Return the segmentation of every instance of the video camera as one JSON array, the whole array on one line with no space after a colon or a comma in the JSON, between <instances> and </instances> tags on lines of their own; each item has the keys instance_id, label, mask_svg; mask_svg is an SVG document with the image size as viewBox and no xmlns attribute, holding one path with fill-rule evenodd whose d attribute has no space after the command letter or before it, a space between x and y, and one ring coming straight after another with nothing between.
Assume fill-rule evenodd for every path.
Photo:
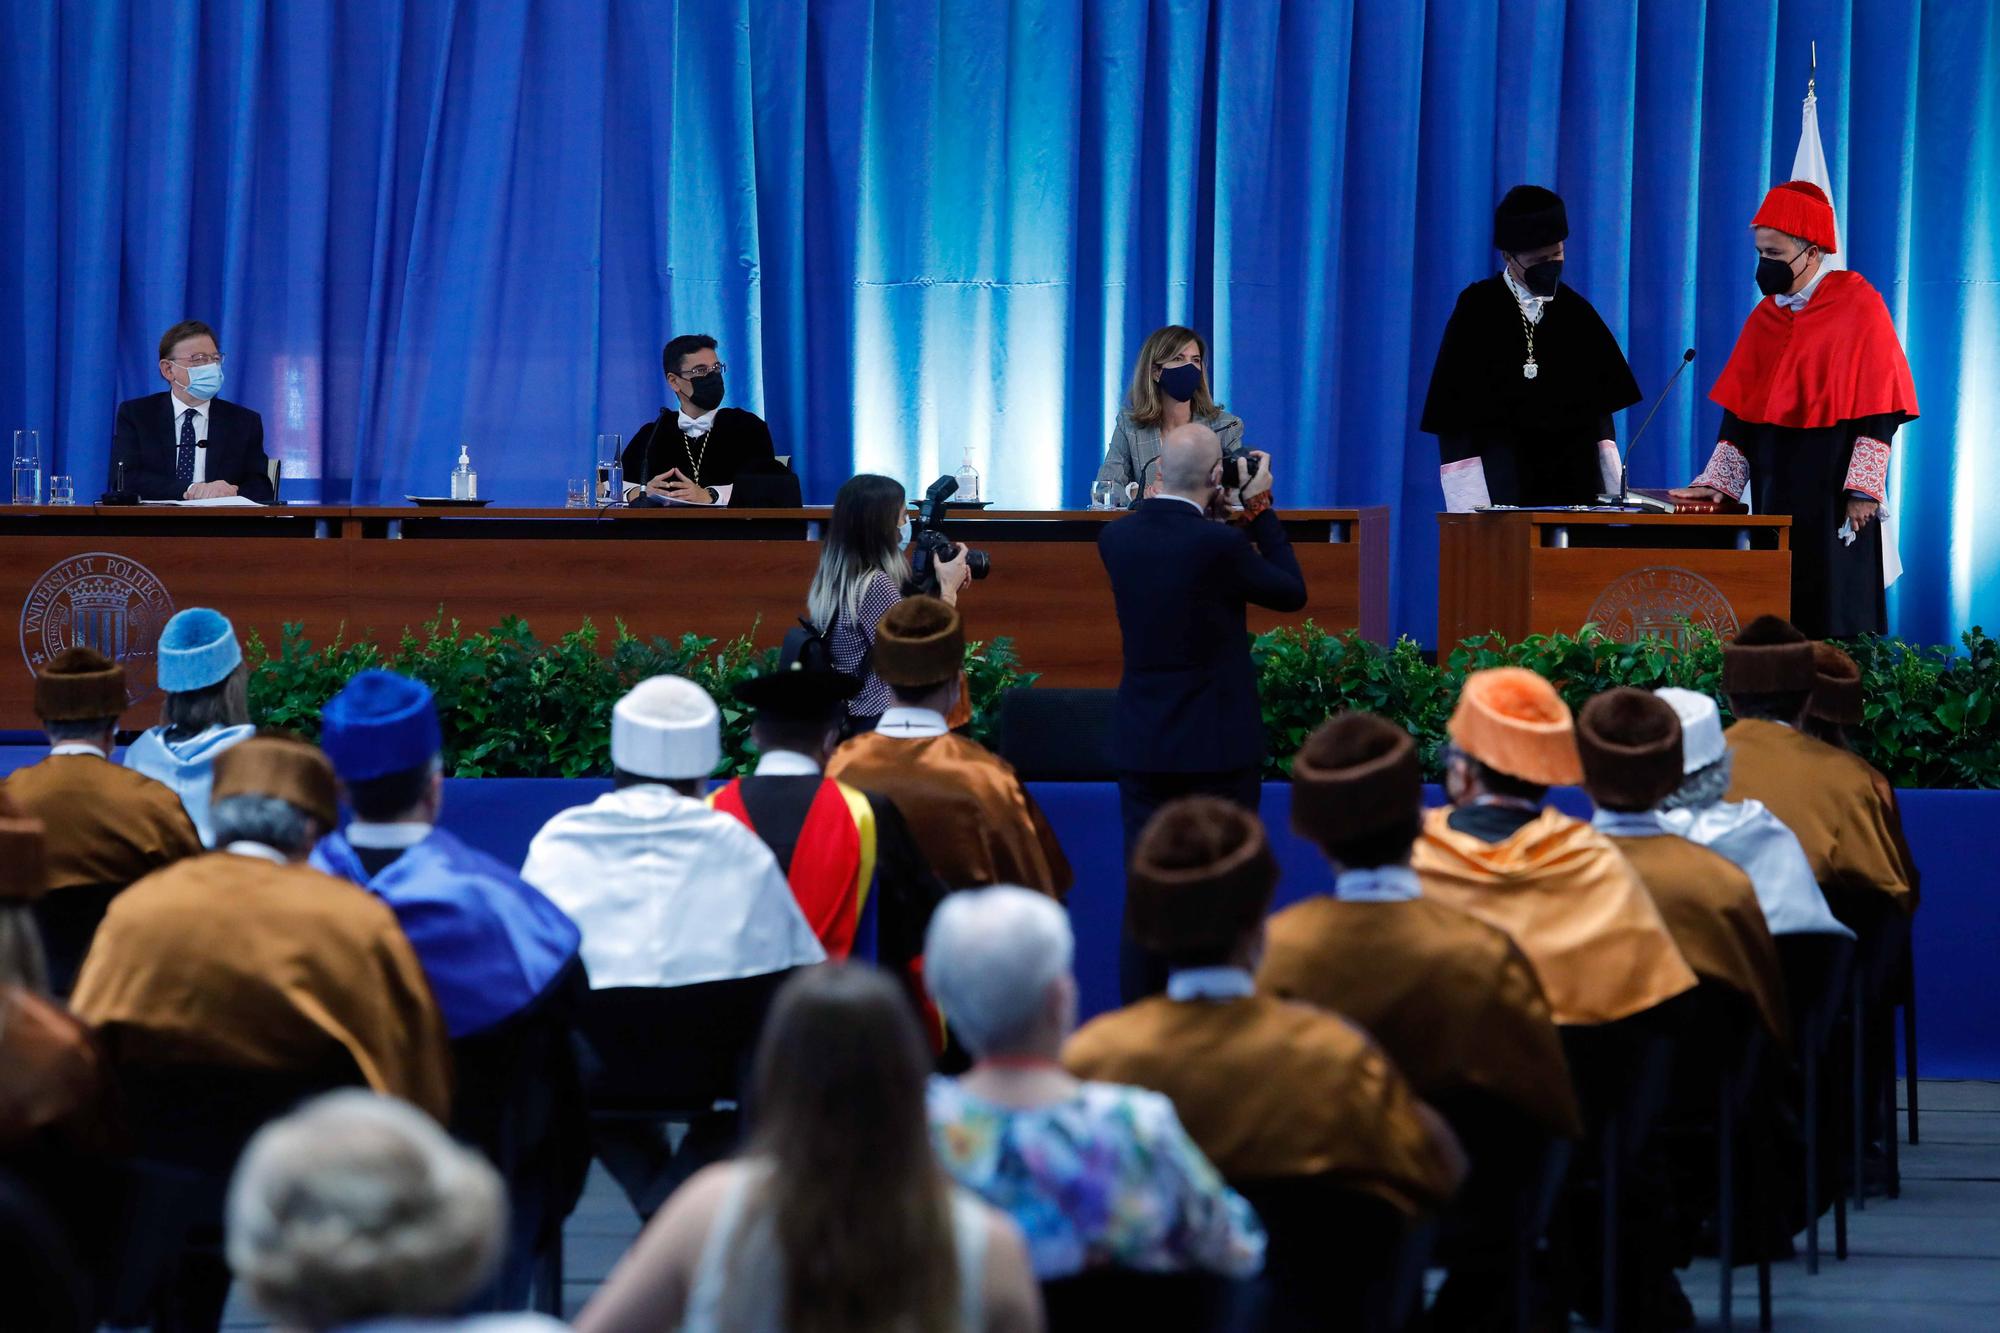
<instances>
[{"instance_id":1,"label":"video camera","mask_svg":"<svg viewBox=\"0 0 2000 1333\"><path fill-rule=\"evenodd\" d=\"M955 477L946 474L928 488L912 526L910 593L938 596L941 590L936 568L938 562L956 558L961 548L942 532L941 523L950 498L959 488ZM990 557L983 551L968 550L966 563L973 579L984 580L990 572Z\"/></svg>"}]
</instances>

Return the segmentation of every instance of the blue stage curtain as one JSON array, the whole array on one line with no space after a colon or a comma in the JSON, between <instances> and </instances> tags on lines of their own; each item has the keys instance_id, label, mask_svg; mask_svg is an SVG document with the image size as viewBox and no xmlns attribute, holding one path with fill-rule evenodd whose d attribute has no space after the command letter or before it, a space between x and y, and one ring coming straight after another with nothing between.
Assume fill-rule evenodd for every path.
<instances>
[{"instance_id":1,"label":"blue stage curtain","mask_svg":"<svg viewBox=\"0 0 2000 1333\"><path fill-rule=\"evenodd\" d=\"M889 471L916 487L971 452L998 500L1019 507L1083 504L1140 338L1168 320L1210 330L1217 392L1277 460L1284 503L1397 505L1396 627L1429 640L1435 610L1435 446L1414 428L1437 339L1458 289L1494 270L1488 210L1509 184L1539 180L1568 196L1573 231L1567 275L1605 314L1650 395L1689 344L1702 355L1655 423L1633 469L1640 485L1681 482L1705 460L1720 413L1704 398L1755 295L1746 224L1764 189L1790 172L1813 39L1818 40L1820 118L1851 265L1884 291L1910 349L1924 418L1897 438L1896 481L1909 574L1891 597L1899 631L1937 640L2000 610L2000 524L1974 521L2000 490L2000 18L1988 3L1890 0L1291 0L880 0L209 0L169 5L12 0L0 7L1 315L14 331L15 360L0 380L0 429L40 428L49 466L101 486L117 401L156 389L156 337L184 315L215 322L228 355L226 396L258 409L301 494L364 502L441 490L460 443L470 444L485 495L558 504L564 477L585 474L597 431L630 433L660 410L659 346L670 331L709 330L721 340L734 402L763 412L819 502L855 470Z\"/></svg>"}]
</instances>

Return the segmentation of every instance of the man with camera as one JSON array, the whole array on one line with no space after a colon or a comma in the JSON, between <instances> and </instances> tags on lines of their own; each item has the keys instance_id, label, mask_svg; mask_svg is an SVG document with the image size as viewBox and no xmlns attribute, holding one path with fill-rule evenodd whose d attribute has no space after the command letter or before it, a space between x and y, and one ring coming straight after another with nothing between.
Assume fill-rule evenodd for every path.
<instances>
[{"instance_id":1,"label":"man with camera","mask_svg":"<svg viewBox=\"0 0 2000 1333\"><path fill-rule=\"evenodd\" d=\"M1190 793L1220 796L1253 811L1258 810L1264 742L1258 691L1246 624L1249 604L1287 612L1303 608L1308 595L1299 565L1269 500L1271 471L1268 455L1253 453L1224 457L1217 435L1197 422L1171 430L1162 441L1159 493L1103 528L1098 551L1112 583L1123 643L1124 663L1114 719L1113 755L1120 768L1120 801L1127 859L1148 819L1167 801ZM1128 1003L1163 988L1165 968L1126 936L1121 948L1121 988ZM1234 510L1245 522L1217 521Z\"/></svg>"}]
</instances>

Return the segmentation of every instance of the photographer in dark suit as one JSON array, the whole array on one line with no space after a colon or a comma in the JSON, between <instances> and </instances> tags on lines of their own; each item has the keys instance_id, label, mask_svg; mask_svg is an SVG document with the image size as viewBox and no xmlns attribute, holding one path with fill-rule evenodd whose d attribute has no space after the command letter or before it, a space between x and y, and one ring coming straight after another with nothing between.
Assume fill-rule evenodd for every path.
<instances>
[{"instance_id":1,"label":"photographer in dark suit","mask_svg":"<svg viewBox=\"0 0 2000 1333\"><path fill-rule=\"evenodd\" d=\"M223 381L223 362L213 330L201 321L186 320L168 329L159 343L159 372L170 390L121 403L117 413L108 489L119 489L119 465L123 463L123 487L144 500L204 499L239 495L265 505L273 501L261 419L257 412L217 398Z\"/></svg>"},{"instance_id":2,"label":"photographer in dark suit","mask_svg":"<svg viewBox=\"0 0 2000 1333\"><path fill-rule=\"evenodd\" d=\"M1224 479L1218 435L1197 422L1170 430L1162 441L1159 493L1103 529L1098 551L1112 583L1123 642L1124 663L1115 716L1114 756L1120 768L1120 794L1127 858L1152 813L1175 796L1209 793L1257 811L1265 746L1255 669L1249 650L1246 607L1253 604L1285 612L1302 608L1308 598L1302 573L1275 512L1264 505L1242 526L1211 519ZM1121 987L1128 1002L1161 989L1165 967L1147 955L1126 935L1121 954ZM1254 454L1268 479L1269 459Z\"/></svg>"}]
</instances>

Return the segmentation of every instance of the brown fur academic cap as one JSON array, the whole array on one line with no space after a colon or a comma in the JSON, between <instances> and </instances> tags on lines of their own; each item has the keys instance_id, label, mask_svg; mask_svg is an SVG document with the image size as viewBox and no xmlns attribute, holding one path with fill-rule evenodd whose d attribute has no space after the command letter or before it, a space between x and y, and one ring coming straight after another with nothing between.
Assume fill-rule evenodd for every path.
<instances>
[{"instance_id":1,"label":"brown fur academic cap","mask_svg":"<svg viewBox=\"0 0 2000 1333\"><path fill-rule=\"evenodd\" d=\"M1645 691L1619 687L1590 699L1577 720L1576 736L1588 791L1596 805L1611 811L1634 812L1652 810L1681 787L1684 779L1682 734L1678 714L1669 703Z\"/></svg>"},{"instance_id":2,"label":"brown fur academic cap","mask_svg":"<svg viewBox=\"0 0 2000 1333\"><path fill-rule=\"evenodd\" d=\"M963 668L964 640L962 621L956 608L940 599L927 596L914 596L901 600L882 617L874 642L871 664L876 675L888 685L911 689L936 686L955 678Z\"/></svg>"},{"instance_id":3,"label":"brown fur academic cap","mask_svg":"<svg viewBox=\"0 0 2000 1333\"><path fill-rule=\"evenodd\" d=\"M1269 911L1279 869L1260 819L1237 805L1213 796L1180 797L1161 808L1146 826L1134 850L1128 879L1127 920L1135 940L1170 960L1190 956L1221 957Z\"/></svg>"},{"instance_id":4,"label":"brown fur academic cap","mask_svg":"<svg viewBox=\"0 0 2000 1333\"><path fill-rule=\"evenodd\" d=\"M1860 668L1850 655L1830 643L1816 641L1813 646L1815 679L1809 708L1813 716L1838 726L1855 726L1863 721L1863 689Z\"/></svg>"},{"instance_id":5,"label":"brown fur academic cap","mask_svg":"<svg viewBox=\"0 0 2000 1333\"><path fill-rule=\"evenodd\" d=\"M124 668L85 646L74 646L61 652L36 674L35 711L42 720L53 722L116 719L127 707Z\"/></svg>"},{"instance_id":6,"label":"brown fur academic cap","mask_svg":"<svg viewBox=\"0 0 2000 1333\"><path fill-rule=\"evenodd\" d=\"M1367 712L1344 712L1321 724L1308 738L1292 761L1292 826L1295 832L1325 846L1412 824L1421 805L1421 774L1414 739L1400 726Z\"/></svg>"},{"instance_id":7,"label":"brown fur academic cap","mask_svg":"<svg viewBox=\"0 0 2000 1333\"><path fill-rule=\"evenodd\" d=\"M1725 645L1722 688L1725 694L1779 694L1811 691L1815 681L1814 655L1811 642L1789 622L1776 616L1762 615L1743 627L1733 641Z\"/></svg>"},{"instance_id":8,"label":"brown fur academic cap","mask_svg":"<svg viewBox=\"0 0 2000 1333\"><path fill-rule=\"evenodd\" d=\"M307 742L283 735L258 735L245 740L219 754L215 762L211 801L216 802L235 795L261 795L283 800L319 822L325 830L337 824L337 798L334 768L321 750Z\"/></svg>"}]
</instances>

